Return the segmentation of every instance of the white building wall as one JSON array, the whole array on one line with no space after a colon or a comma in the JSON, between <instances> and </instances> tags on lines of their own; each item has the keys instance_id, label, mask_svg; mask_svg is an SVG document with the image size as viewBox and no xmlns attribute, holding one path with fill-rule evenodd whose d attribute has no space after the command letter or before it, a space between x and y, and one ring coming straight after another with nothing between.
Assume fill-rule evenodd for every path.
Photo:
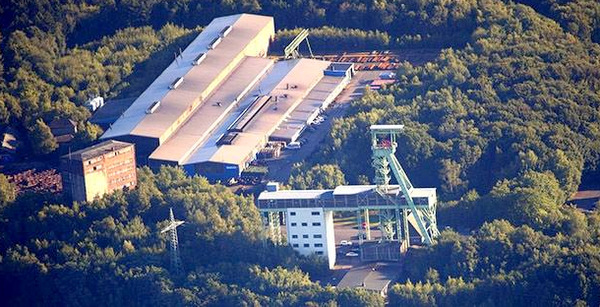
<instances>
[{"instance_id":1,"label":"white building wall","mask_svg":"<svg viewBox=\"0 0 600 307\"><path fill-rule=\"evenodd\" d=\"M324 215L326 234L326 247L327 251L326 252L328 259L329 268L333 270L336 260L336 250L335 237L334 228L333 211L325 211Z\"/></svg>"},{"instance_id":2,"label":"white building wall","mask_svg":"<svg viewBox=\"0 0 600 307\"><path fill-rule=\"evenodd\" d=\"M335 99L351 81L351 76L347 75L343 78L343 79L337 86L329 95L323 102L321 109L326 109Z\"/></svg>"},{"instance_id":3,"label":"white building wall","mask_svg":"<svg viewBox=\"0 0 600 307\"><path fill-rule=\"evenodd\" d=\"M317 254L328 258L329 268L332 269L335 262L335 244L333 236L333 217L332 212L324 212L322 208L288 208L286 212L286 219L287 239L289 244L302 255ZM333 243L333 249L329 246Z\"/></svg>"}]
</instances>

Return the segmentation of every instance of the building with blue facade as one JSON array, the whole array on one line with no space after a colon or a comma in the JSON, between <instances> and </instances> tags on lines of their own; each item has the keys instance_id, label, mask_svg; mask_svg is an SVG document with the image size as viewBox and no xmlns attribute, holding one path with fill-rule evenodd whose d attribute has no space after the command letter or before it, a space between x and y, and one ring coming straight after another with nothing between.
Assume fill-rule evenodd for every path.
<instances>
[{"instance_id":1,"label":"building with blue facade","mask_svg":"<svg viewBox=\"0 0 600 307\"><path fill-rule=\"evenodd\" d=\"M161 165L180 165L191 175L200 174L212 181L223 181L239 177L242 172L270 140L294 141L308 123L342 91L354 73L352 64L333 63L314 59L297 59L276 61L267 57L268 46L274 35L273 17L245 14L216 18L198 36L131 105L110 127L101 138L136 143L139 162L157 169Z\"/></svg>"}]
</instances>

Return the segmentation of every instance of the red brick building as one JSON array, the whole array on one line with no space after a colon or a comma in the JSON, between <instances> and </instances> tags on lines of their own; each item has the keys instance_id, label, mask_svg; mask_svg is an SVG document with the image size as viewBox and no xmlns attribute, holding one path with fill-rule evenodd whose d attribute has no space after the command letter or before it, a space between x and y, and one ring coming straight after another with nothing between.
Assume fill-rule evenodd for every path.
<instances>
[{"instance_id":1,"label":"red brick building","mask_svg":"<svg viewBox=\"0 0 600 307\"><path fill-rule=\"evenodd\" d=\"M137 183L135 149L133 144L110 140L92 146L66 155L61 158L61 174L63 182L63 191L75 201L91 201L95 198L118 189L122 189L126 187L130 189L134 188Z\"/></svg>"}]
</instances>

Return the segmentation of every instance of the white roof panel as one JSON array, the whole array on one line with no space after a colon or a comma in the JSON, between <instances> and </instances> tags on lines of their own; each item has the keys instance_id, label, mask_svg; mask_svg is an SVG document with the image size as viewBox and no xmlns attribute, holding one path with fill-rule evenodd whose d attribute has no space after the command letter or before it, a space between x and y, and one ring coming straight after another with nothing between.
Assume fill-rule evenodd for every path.
<instances>
[{"instance_id":1,"label":"white roof panel","mask_svg":"<svg viewBox=\"0 0 600 307\"><path fill-rule=\"evenodd\" d=\"M353 195L365 192L375 191L377 185L347 185L343 186L339 186L334 189L333 194L337 196L338 195ZM409 191L412 197L431 197L436 195L436 188L414 188ZM389 194L394 194L401 193L399 185L390 185Z\"/></svg>"},{"instance_id":2,"label":"white roof panel","mask_svg":"<svg viewBox=\"0 0 600 307\"><path fill-rule=\"evenodd\" d=\"M221 122L236 105L238 99L249 91L273 63L270 59L254 57L246 57L240 65L203 105L202 104L184 125L167 141L161 145L151 154L150 159L152 159L182 163L193 151Z\"/></svg>"},{"instance_id":3,"label":"white roof panel","mask_svg":"<svg viewBox=\"0 0 600 307\"><path fill-rule=\"evenodd\" d=\"M223 17L214 19L182 53L179 57L168 66L161 74L133 103L101 138L108 138L131 134L156 138L160 138L172 131L179 121L189 115L213 90L217 83L221 82L225 74L229 72L228 67L236 66L245 53L248 46L266 29L273 32L273 18L259 15L242 14ZM208 50L208 45L225 27L231 25L233 29L214 50ZM145 114L148 107L156 100L161 100L161 106L152 114ZM184 76L183 83L174 90L169 90L169 86L175 79ZM206 58L203 62L195 66L191 64L200 53L207 53ZM251 48L250 52L258 52L258 48Z\"/></svg>"},{"instance_id":4,"label":"white roof panel","mask_svg":"<svg viewBox=\"0 0 600 307\"><path fill-rule=\"evenodd\" d=\"M280 190L274 192L264 191L258 196L258 200L272 200L293 199L317 199L321 198L325 194L330 192L333 190Z\"/></svg>"},{"instance_id":5,"label":"white roof panel","mask_svg":"<svg viewBox=\"0 0 600 307\"><path fill-rule=\"evenodd\" d=\"M374 185L345 185L343 186L339 186L334 189L333 194L336 195L352 195L365 192L371 191L375 189L377 187Z\"/></svg>"},{"instance_id":6,"label":"white roof panel","mask_svg":"<svg viewBox=\"0 0 600 307\"><path fill-rule=\"evenodd\" d=\"M399 129L403 129L404 127L404 125L371 125L370 128L372 130L386 130Z\"/></svg>"}]
</instances>

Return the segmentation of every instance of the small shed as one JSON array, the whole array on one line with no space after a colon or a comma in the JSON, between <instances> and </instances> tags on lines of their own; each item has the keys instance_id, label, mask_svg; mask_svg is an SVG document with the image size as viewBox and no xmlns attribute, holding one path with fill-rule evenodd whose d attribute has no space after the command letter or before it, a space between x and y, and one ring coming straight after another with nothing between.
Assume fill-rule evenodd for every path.
<instances>
[{"instance_id":1,"label":"small shed","mask_svg":"<svg viewBox=\"0 0 600 307\"><path fill-rule=\"evenodd\" d=\"M49 125L49 127L54 137L57 137L65 135L73 135L73 134L77 133L77 125L75 121L69 119L61 118L57 118L59 119L54 119Z\"/></svg>"},{"instance_id":2,"label":"small shed","mask_svg":"<svg viewBox=\"0 0 600 307\"><path fill-rule=\"evenodd\" d=\"M337 286L339 289L350 288L362 288L377 293L383 297L387 296L387 294L390 284L397 279L400 273L400 264L377 262L379 263L371 263L356 267L347 272Z\"/></svg>"},{"instance_id":3,"label":"small shed","mask_svg":"<svg viewBox=\"0 0 600 307\"><path fill-rule=\"evenodd\" d=\"M7 131L2 134L2 138L1 151L4 153L15 154L17 150L19 143L17 139L16 133L11 129L7 129Z\"/></svg>"}]
</instances>

